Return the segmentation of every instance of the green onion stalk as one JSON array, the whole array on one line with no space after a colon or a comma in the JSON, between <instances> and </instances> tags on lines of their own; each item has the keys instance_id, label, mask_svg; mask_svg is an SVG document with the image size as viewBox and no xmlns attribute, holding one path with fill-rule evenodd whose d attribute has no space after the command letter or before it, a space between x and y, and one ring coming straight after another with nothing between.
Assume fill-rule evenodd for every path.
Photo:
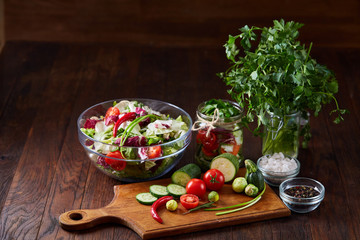
<instances>
[{"instance_id":1,"label":"green onion stalk","mask_svg":"<svg viewBox=\"0 0 360 240\"><path fill-rule=\"evenodd\" d=\"M161 119L160 118L160 117L156 115L150 114L137 118L134 120L127 126L122 134L121 139L119 146L120 146L120 151L123 157L125 158L125 155L124 157L123 152L124 148L122 147L125 143L126 139L130 136L129 135L136 125L147 118Z\"/></svg>"},{"instance_id":2,"label":"green onion stalk","mask_svg":"<svg viewBox=\"0 0 360 240\"><path fill-rule=\"evenodd\" d=\"M232 210L221 212L216 213L215 215L222 215L232 213L246 209L253 205L259 201L263 195L266 189L266 184L262 192L256 196L256 197L249 201L234 205L226 207L218 208L208 208L203 210L208 211L216 211L223 210L232 209ZM235 209L233 209L231 208L237 208ZM239 208L236 207L241 207Z\"/></svg>"}]
</instances>

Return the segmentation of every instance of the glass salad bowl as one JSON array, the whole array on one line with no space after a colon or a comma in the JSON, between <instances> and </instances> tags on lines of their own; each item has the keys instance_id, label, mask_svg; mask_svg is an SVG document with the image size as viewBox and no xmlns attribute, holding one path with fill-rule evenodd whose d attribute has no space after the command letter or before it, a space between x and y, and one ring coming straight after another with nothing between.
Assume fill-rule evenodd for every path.
<instances>
[{"instance_id":1,"label":"glass salad bowl","mask_svg":"<svg viewBox=\"0 0 360 240\"><path fill-rule=\"evenodd\" d=\"M79 117L77 123L79 141L84 148L86 153L93 164L101 171L111 177L124 182L136 182L147 181L159 178L169 172L172 168L178 164L191 140L191 132L192 120L189 114L182 109L172 104L156 100L146 99L116 99L97 104L85 110Z\"/></svg>"}]
</instances>

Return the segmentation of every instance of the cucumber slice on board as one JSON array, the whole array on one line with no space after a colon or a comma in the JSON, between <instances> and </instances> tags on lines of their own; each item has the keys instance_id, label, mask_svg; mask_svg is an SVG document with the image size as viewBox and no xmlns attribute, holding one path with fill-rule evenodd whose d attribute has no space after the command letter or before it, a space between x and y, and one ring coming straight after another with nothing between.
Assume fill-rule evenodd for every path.
<instances>
[{"instance_id":1,"label":"cucumber slice on board","mask_svg":"<svg viewBox=\"0 0 360 240\"><path fill-rule=\"evenodd\" d=\"M136 200L140 203L146 205L152 205L158 198L152 195L151 193L147 192L145 193L140 193L136 195Z\"/></svg>"},{"instance_id":2,"label":"cucumber slice on board","mask_svg":"<svg viewBox=\"0 0 360 240\"><path fill-rule=\"evenodd\" d=\"M164 196L168 196L169 194L166 187L161 185L151 185L149 189L151 194L156 197L159 198Z\"/></svg>"},{"instance_id":3,"label":"cucumber slice on board","mask_svg":"<svg viewBox=\"0 0 360 240\"><path fill-rule=\"evenodd\" d=\"M186 188L180 185L176 184L169 184L167 187L167 192L168 190L169 194L175 198L181 198L179 197L183 195L186 194Z\"/></svg>"},{"instance_id":4,"label":"cucumber slice on board","mask_svg":"<svg viewBox=\"0 0 360 240\"><path fill-rule=\"evenodd\" d=\"M201 174L201 170L199 166L193 163L191 163L184 166L173 173L171 177L173 183L176 184L180 185L184 187L185 187L188 182L193 178L200 178Z\"/></svg>"},{"instance_id":5,"label":"cucumber slice on board","mask_svg":"<svg viewBox=\"0 0 360 240\"><path fill-rule=\"evenodd\" d=\"M225 182L228 182L234 179L239 169L239 159L235 156L229 153L225 153L220 155L219 155L212 160L210 165L210 169L217 169L223 173L225 180Z\"/></svg>"}]
</instances>

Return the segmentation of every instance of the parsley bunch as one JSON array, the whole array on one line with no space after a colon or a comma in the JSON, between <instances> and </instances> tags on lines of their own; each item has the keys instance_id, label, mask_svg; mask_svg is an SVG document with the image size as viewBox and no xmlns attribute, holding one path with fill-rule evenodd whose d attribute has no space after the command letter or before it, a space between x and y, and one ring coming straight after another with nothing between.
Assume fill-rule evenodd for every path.
<instances>
[{"instance_id":1,"label":"parsley bunch","mask_svg":"<svg viewBox=\"0 0 360 240\"><path fill-rule=\"evenodd\" d=\"M338 123L343 120L342 115L347 111L339 108L337 101L334 95L338 90L338 84L333 73L326 67L317 63L316 60L310 57L310 52L312 45L307 49L297 41L299 34L299 29L304 25L292 21L286 22L283 20L274 20L274 26L269 28L251 27L245 26L240 29L241 34L234 36L230 35L228 41L224 46L226 49L226 55L232 66L225 72L217 74L227 85L231 87L228 91L231 96L244 110L244 114L243 123L248 127L248 123L253 121L256 115L258 119L258 125L254 132L258 134L260 125L268 125L268 118L264 116L268 113L272 113L278 116L284 116L300 111L305 118L308 110L313 110L316 117L323 105L333 100L337 108L330 113L336 113L337 117L333 122ZM240 50L237 44L237 40L240 40L240 47L243 51L243 56L240 56ZM257 40L257 31L261 32L261 37ZM253 46L256 42L258 46Z\"/></svg>"}]
</instances>

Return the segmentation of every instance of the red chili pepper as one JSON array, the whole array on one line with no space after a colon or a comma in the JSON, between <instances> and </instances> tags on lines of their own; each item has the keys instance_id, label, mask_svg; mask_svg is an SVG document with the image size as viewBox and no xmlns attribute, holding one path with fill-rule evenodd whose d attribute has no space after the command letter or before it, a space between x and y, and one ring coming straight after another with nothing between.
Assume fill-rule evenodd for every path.
<instances>
[{"instance_id":1,"label":"red chili pepper","mask_svg":"<svg viewBox=\"0 0 360 240\"><path fill-rule=\"evenodd\" d=\"M157 212L157 208L166 204L166 202L173 199L173 197L171 196L165 196L160 198L154 202L151 208L151 214L154 219L160 223L163 223L163 221L160 217Z\"/></svg>"},{"instance_id":2,"label":"red chili pepper","mask_svg":"<svg viewBox=\"0 0 360 240\"><path fill-rule=\"evenodd\" d=\"M134 112L131 112L127 113L118 119L114 126L113 131L113 136L116 137L117 131L120 125L124 122L130 120L132 121L133 120L136 118L136 113Z\"/></svg>"}]
</instances>

